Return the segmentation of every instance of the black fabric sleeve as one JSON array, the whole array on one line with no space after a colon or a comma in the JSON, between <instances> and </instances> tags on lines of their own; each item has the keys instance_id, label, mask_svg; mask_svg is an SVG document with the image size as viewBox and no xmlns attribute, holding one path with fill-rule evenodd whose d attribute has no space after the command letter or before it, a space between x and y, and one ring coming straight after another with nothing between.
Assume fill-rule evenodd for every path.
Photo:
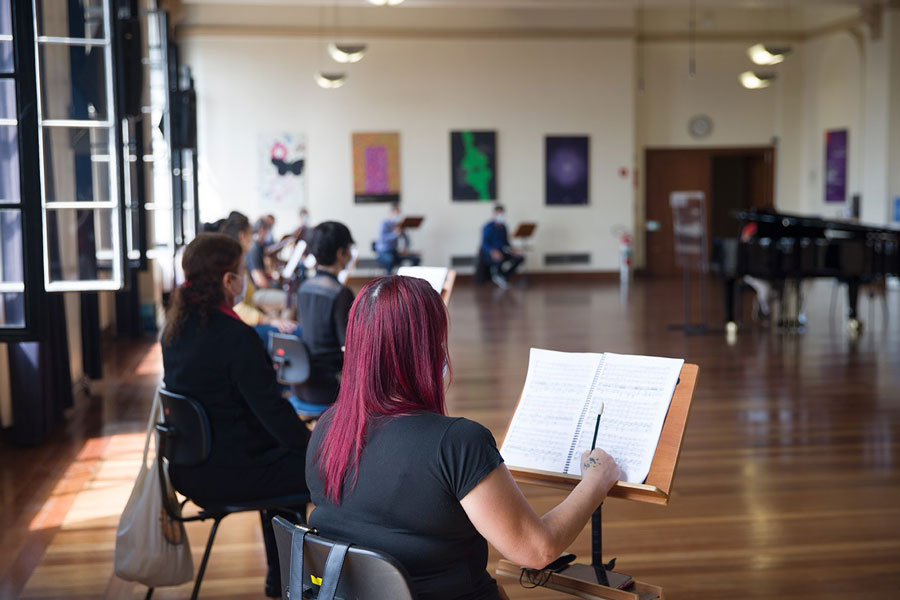
<instances>
[{"instance_id":1,"label":"black fabric sleeve","mask_svg":"<svg viewBox=\"0 0 900 600\"><path fill-rule=\"evenodd\" d=\"M454 421L445 432L440 445L440 467L450 491L458 500L462 499L488 475L504 461L498 450L493 436L488 429L476 422L461 418Z\"/></svg>"},{"instance_id":2,"label":"black fabric sleeve","mask_svg":"<svg viewBox=\"0 0 900 600\"><path fill-rule=\"evenodd\" d=\"M242 396L253 413L265 428L278 442L281 446L292 449L302 449L306 447L310 436L309 430L297 416L288 401L283 398L275 376L275 371L260 339L251 327L241 324L237 332L238 341L233 349L230 370L232 378Z\"/></svg>"},{"instance_id":3,"label":"black fabric sleeve","mask_svg":"<svg viewBox=\"0 0 900 600\"><path fill-rule=\"evenodd\" d=\"M353 292L344 285L335 300L333 311L333 321L335 329L335 334L341 348L345 345L346 334L349 317L349 313L354 300Z\"/></svg>"}]
</instances>

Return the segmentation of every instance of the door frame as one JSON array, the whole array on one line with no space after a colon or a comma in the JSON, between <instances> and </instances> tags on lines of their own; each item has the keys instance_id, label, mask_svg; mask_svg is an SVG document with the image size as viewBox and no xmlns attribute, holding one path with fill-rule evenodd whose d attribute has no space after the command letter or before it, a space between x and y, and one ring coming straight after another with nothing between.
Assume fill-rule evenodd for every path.
<instances>
[{"instance_id":1,"label":"door frame","mask_svg":"<svg viewBox=\"0 0 900 600\"><path fill-rule=\"evenodd\" d=\"M649 265L650 255L650 240L646 230L647 217L649 208L649 182L653 174L650 167L652 163L650 156L674 153L687 153L704 156L710 162L709 179L703 189L707 196L706 227L709 257L712 249L712 240L709 234L711 225L711 204L712 168L711 164L714 157L739 155L746 156L761 156L766 167L763 189L764 196L763 202L755 208L775 209L775 185L777 158L777 147L773 145L754 145L750 146L717 146L703 147L665 146L645 146L643 156L644 174L642 194L643 198L643 223L639 225L643 239L644 265L641 271L645 274L650 273Z\"/></svg>"}]
</instances>

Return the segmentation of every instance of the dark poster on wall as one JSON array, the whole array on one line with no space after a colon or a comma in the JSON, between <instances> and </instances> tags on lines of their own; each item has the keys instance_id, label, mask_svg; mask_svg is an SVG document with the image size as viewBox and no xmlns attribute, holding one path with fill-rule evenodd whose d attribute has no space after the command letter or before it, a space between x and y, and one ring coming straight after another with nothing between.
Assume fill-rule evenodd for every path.
<instances>
[{"instance_id":1,"label":"dark poster on wall","mask_svg":"<svg viewBox=\"0 0 900 600\"><path fill-rule=\"evenodd\" d=\"M451 180L453 201L491 201L497 199L496 153L496 131L452 131L451 136Z\"/></svg>"},{"instance_id":2,"label":"dark poster on wall","mask_svg":"<svg viewBox=\"0 0 900 600\"><path fill-rule=\"evenodd\" d=\"M826 131L825 150L825 202L842 202L846 201L847 178L848 131L844 129Z\"/></svg>"},{"instance_id":3,"label":"dark poster on wall","mask_svg":"<svg viewBox=\"0 0 900 600\"><path fill-rule=\"evenodd\" d=\"M587 205L589 196L589 136L546 136L545 141L545 205Z\"/></svg>"}]
</instances>

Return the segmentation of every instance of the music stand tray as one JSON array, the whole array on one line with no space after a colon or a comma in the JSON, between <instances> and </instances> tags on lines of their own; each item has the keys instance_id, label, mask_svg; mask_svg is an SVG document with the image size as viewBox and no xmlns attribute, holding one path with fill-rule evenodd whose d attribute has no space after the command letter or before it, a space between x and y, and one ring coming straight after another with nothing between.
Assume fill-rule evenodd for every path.
<instances>
[{"instance_id":1,"label":"music stand tray","mask_svg":"<svg viewBox=\"0 0 900 600\"><path fill-rule=\"evenodd\" d=\"M537 226L537 223L531 222L523 222L518 225L515 231L511 237L519 239L524 239L529 238L533 236Z\"/></svg>"},{"instance_id":2,"label":"music stand tray","mask_svg":"<svg viewBox=\"0 0 900 600\"><path fill-rule=\"evenodd\" d=\"M405 229L415 229L419 228L424 220L424 216L406 216L400 224L400 228Z\"/></svg>"}]
</instances>

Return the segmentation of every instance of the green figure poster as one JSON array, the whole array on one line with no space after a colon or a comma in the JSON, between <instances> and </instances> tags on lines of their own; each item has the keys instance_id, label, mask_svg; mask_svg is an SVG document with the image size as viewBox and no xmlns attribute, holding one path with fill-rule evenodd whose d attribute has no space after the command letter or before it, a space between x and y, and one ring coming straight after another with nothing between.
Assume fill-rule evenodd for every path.
<instances>
[{"instance_id":1,"label":"green figure poster","mask_svg":"<svg viewBox=\"0 0 900 600\"><path fill-rule=\"evenodd\" d=\"M451 136L451 180L453 201L492 201L497 199L496 163L496 131L452 131Z\"/></svg>"}]
</instances>

